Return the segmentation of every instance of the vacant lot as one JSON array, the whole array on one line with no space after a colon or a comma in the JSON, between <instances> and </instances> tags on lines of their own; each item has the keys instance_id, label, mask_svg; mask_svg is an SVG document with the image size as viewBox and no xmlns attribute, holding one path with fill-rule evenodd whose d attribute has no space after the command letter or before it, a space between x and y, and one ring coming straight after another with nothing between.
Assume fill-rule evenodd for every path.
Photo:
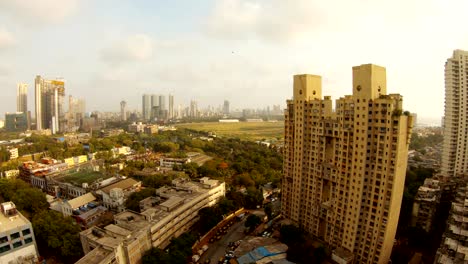
<instances>
[{"instance_id":1,"label":"vacant lot","mask_svg":"<svg viewBox=\"0 0 468 264\"><path fill-rule=\"evenodd\" d=\"M228 123L209 122L203 123L189 123L176 125L176 127L182 128L186 128L201 131L209 132L213 132L217 135L221 137L230 137L239 138L243 140L260 140L264 139L269 140L282 140L284 135L284 122L250 122Z\"/></svg>"}]
</instances>

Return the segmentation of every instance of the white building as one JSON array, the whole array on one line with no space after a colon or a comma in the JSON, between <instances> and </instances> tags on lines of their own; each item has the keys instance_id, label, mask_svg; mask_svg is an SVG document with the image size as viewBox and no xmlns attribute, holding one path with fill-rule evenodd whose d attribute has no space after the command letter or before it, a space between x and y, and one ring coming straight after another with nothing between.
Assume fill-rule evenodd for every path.
<instances>
[{"instance_id":1,"label":"white building","mask_svg":"<svg viewBox=\"0 0 468 264\"><path fill-rule=\"evenodd\" d=\"M448 59L445 65L445 97L444 132L444 136L441 169L441 174L445 176L454 176L468 171L468 140L468 115L466 115L468 108L468 51L455 50L452 57Z\"/></svg>"},{"instance_id":2,"label":"white building","mask_svg":"<svg viewBox=\"0 0 468 264\"><path fill-rule=\"evenodd\" d=\"M225 195L225 184L218 181L205 178L200 179L200 182L191 182L181 178L173 181L173 186L158 188L157 197L153 197L146 203L140 203L142 214L127 210L114 216L114 223L103 228L94 227L81 232L80 237L85 255L77 264L106 264L118 262L123 264L134 263L141 263L141 259L144 253L152 247L164 248L169 244L171 239L176 237L189 230L198 219L198 212L201 208L214 205L219 199Z\"/></svg>"},{"instance_id":3,"label":"white building","mask_svg":"<svg viewBox=\"0 0 468 264\"><path fill-rule=\"evenodd\" d=\"M30 222L19 212L16 209L16 207L13 202L6 202L1 204L0 221L0 263L10 264L23 263L34 263L37 261L38 255L37 247L32 226Z\"/></svg>"},{"instance_id":4,"label":"white building","mask_svg":"<svg viewBox=\"0 0 468 264\"><path fill-rule=\"evenodd\" d=\"M102 188L96 191L96 194L102 196L103 205L108 209L112 211L121 212L125 210L124 204L127 197L132 193L140 190L141 186L141 182L135 180L131 178L128 178L123 180L113 183Z\"/></svg>"}]
</instances>

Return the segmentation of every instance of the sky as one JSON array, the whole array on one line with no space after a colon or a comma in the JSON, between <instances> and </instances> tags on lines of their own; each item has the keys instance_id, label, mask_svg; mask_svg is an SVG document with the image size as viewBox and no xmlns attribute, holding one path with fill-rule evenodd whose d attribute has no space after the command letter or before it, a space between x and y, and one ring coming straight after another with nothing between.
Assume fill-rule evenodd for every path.
<instances>
[{"instance_id":1,"label":"sky","mask_svg":"<svg viewBox=\"0 0 468 264\"><path fill-rule=\"evenodd\" d=\"M66 94L86 99L87 110L118 111L120 100L126 100L130 109L141 109L142 93L173 94L177 104L188 105L190 100L197 100L200 106L221 105L225 99L230 100L232 108L261 108L278 103L285 107L285 101L292 97L292 75L305 73L321 75L323 80L323 94L336 98L352 92L352 66L373 63L387 68L388 93L401 93L404 97L404 108L423 117L441 119L444 107L444 64L456 48L468 50L468 0L325 0L174 0L168 1L146 0L0 0L0 113L16 111L16 83L21 82L29 84L28 108L33 111L34 79L37 74L47 78L63 77L66 81Z\"/></svg>"}]
</instances>

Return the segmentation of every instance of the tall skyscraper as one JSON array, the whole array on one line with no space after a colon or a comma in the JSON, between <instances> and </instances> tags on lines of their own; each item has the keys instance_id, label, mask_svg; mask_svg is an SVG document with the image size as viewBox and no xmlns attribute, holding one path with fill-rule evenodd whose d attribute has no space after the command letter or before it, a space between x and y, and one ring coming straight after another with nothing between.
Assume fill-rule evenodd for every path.
<instances>
[{"instance_id":1,"label":"tall skyscraper","mask_svg":"<svg viewBox=\"0 0 468 264\"><path fill-rule=\"evenodd\" d=\"M168 111L169 119L171 119L175 118L174 111L174 97L173 95L169 95L169 103L168 107L169 107Z\"/></svg>"},{"instance_id":2,"label":"tall skyscraper","mask_svg":"<svg viewBox=\"0 0 468 264\"><path fill-rule=\"evenodd\" d=\"M293 99L287 101L287 109L285 115L285 135L284 168L282 191L282 215L295 223L311 234L325 241L333 251L333 257L344 261L353 258L355 263L388 263L391 253L396 232L404 187L408 148L412 127L412 118L407 112L403 112L401 94L386 94L386 68L370 64L353 67L353 94L336 99L334 111L330 95L322 97L321 77L313 75L294 75Z\"/></svg>"},{"instance_id":3,"label":"tall skyscraper","mask_svg":"<svg viewBox=\"0 0 468 264\"><path fill-rule=\"evenodd\" d=\"M23 83L18 83L17 86L17 112L22 112L26 113L28 112L27 101L27 84Z\"/></svg>"},{"instance_id":4,"label":"tall skyscraper","mask_svg":"<svg viewBox=\"0 0 468 264\"><path fill-rule=\"evenodd\" d=\"M166 99L164 95L159 95L159 102L160 110L162 111L166 110Z\"/></svg>"},{"instance_id":5,"label":"tall skyscraper","mask_svg":"<svg viewBox=\"0 0 468 264\"><path fill-rule=\"evenodd\" d=\"M152 96L148 94L144 94L142 98L142 111L143 119L146 121L150 119L151 110L152 106L151 101L152 103Z\"/></svg>"},{"instance_id":6,"label":"tall skyscraper","mask_svg":"<svg viewBox=\"0 0 468 264\"><path fill-rule=\"evenodd\" d=\"M441 174L445 176L453 176L468 172L468 115L465 114L468 110L468 51L455 50L452 57L448 59L445 65L445 95L444 132L443 149L442 153Z\"/></svg>"},{"instance_id":7,"label":"tall skyscraper","mask_svg":"<svg viewBox=\"0 0 468 264\"><path fill-rule=\"evenodd\" d=\"M65 92L65 85L63 79L59 79L47 80L38 75L35 79L35 88L36 120L36 130L51 129L53 133L63 130L64 118L63 104Z\"/></svg>"},{"instance_id":8,"label":"tall skyscraper","mask_svg":"<svg viewBox=\"0 0 468 264\"><path fill-rule=\"evenodd\" d=\"M65 131L69 131L72 132L78 130L81 125L82 122L81 122L85 115L86 110L85 105L85 100L80 98L74 98L74 97L70 95L69 98L69 107L68 112L66 115L66 121L67 119Z\"/></svg>"},{"instance_id":9,"label":"tall skyscraper","mask_svg":"<svg viewBox=\"0 0 468 264\"><path fill-rule=\"evenodd\" d=\"M223 114L225 115L229 115L230 111L230 102L228 100L224 100L223 110Z\"/></svg>"},{"instance_id":10,"label":"tall skyscraper","mask_svg":"<svg viewBox=\"0 0 468 264\"><path fill-rule=\"evenodd\" d=\"M197 117L198 115L198 106L197 101L191 100L190 104L189 115L191 117Z\"/></svg>"},{"instance_id":11,"label":"tall skyscraper","mask_svg":"<svg viewBox=\"0 0 468 264\"><path fill-rule=\"evenodd\" d=\"M121 110L121 121L126 121L127 119L126 108L127 104L126 101L122 101L120 102Z\"/></svg>"}]
</instances>

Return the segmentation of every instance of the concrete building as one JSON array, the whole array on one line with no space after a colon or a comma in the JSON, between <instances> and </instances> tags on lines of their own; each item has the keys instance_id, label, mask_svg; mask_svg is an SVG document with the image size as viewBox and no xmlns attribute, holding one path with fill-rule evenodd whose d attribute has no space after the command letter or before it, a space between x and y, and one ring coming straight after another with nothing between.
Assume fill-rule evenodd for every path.
<instances>
[{"instance_id":1,"label":"concrete building","mask_svg":"<svg viewBox=\"0 0 468 264\"><path fill-rule=\"evenodd\" d=\"M126 200L131 193L139 191L141 187L141 182L135 180L131 178L128 178L114 183L104 187L96 191L96 194L102 196L103 205L108 209L117 212L121 212L125 210L124 204Z\"/></svg>"},{"instance_id":2,"label":"concrete building","mask_svg":"<svg viewBox=\"0 0 468 264\"><path fill-rule=\"evenodd\" d=\"M28 112L27 101L27 94L28 90L27 89L27 84L23 83L18 83L17 86L17 112L22 112L26 113Z\"/></svg>"},{"instance_id":3,"label":"concrete building","mask_svg":"<svg viewBox=\"0 0 468 264\"><path fill-rule=\"evenodd\" d=\"M466 113L468 110L468 51L455 50L452 57L447 60L445 64L445 110L443 122L444 132L444 136L441 167L441 175L454 176L457 174L462 174L468 171L468 116Z\"/></svg>"},{"instance_id":4,"label":"concrete building","mask_svg":"<svg viewBox=\"0 0 468 264\"><path fill-rule=\"evenodd\" d=\"M129 125L128 126L128 131L131 133L140 133L144 132L144 129L146 125L141 122L135 122Z\"/></svg>"},{"instance_id":5,"label":"concrete building","mask_svg":"<svg viewBox=\"0 0 468 264\"><path fill-rule=\"evenodd\" d=\"M189 113L188 116L191 117L197 117L199 116L198 109L198 105L197 101L191 100L190 103Z\"/></svg>"},{"instance_id":6,"label":"concrete building","mask_svg":"<svg viewBox=\"0 0 468 264\"><path fill-rule=\"evenodd\" d=\"M11 132L23 132L30 129L30 120L28 115L27 112L23 112L9 113L7 112L5 115L5 130Z\"/></svg>"},{"instance_id":7,"label":"concrete building","mask_svg":"<svg viewBox=\"0 0 468 264\"><path fill-rule=\"evenodd\" d=\"M20 212L16 210L16 205L12 202L5 202L1 204L0 221L0 263L19 263L17 264L36 263L38 260L38 255L37 247L32 226L28 219L23 216Z\"/></svg>"},{"instance_id":8,"label":"concrete building","mask_svg":"<svg viewBox=\"0 0 468 264\"><path fill-rule=\"evenodd\" d=\"M284 170L282 189L282 215L314 236L324 241L334 252L332 257L340 263L388 263L391 253L396 232L404 187L408 148L412 127L412 118L409 113L403 112L402 96L397 94L387 94L386 73L385 68L370 64L353 67L353 94L336 99L334 111L330 95L322 97L321 77L314 75L294 75L293 99L287 101L285 117Z\"/></svg>"},{"instance_id":9,"label":"concrete building","mask_svg":"<svg viewBox=\"0 0 468 264\"><path fill-rule=\"evenodd\" d=\"M126 101L122 101L120 102L121 110L120 108L121 112L120 110L121 114L120 114L121 116L121 121L126 121L127 119L126 108L127 104Z\"/></svg>"},{"instance_id":10,"label":"concrete building","mask_svg":"<svg viewBox=\"0 0 468 264\"><path fill-rule=\"evenodd\" d=\"M146 121L150 119L151 109L152 105L151 107L152 96L148 94L143 94L142 99L142 110L143 120L145 120Z\"/></svg>"},{"instance_id":11,"label":"concrete building","mask_svg":"<svg viewBox=\"0 0 468 264\"><path fill-rule=\"evenodd\" d=\"M445 264L468 263L468 229L466 216L468 215L468 185L465 184L458 189L455 200L452 203L452 205L447 222L447 228L443 235L441 245L437 251L436 258L434 263L439 264Z\"/></svg>"},{"instance_id":12,"label":"concrete building","mask_svg":"<svg viewBox=\"0 0 468 264\"><path fill-rule=\"evenodd\" d=\"M223 114L225 115L229 115L230 113L230 102L228 100L224 100L223 109Z\"/></svg>"},{"instance_id":13,"label":"concrete building","mask_svg":"<svg viewBox=\"0 0 468 264\"><path fill-rule=\"evenodd\" d=\"M63 79L59 79L47 80L38 75L35 79L35 99L36 121L36 130L51 129L53 134L63 130L64 122L64 108L65 84Z\"/></svg>"},{"instance_id":14,"label":"concrete building","mask_svg":"<svg viewBox=\"0 0 468 264\"><path fill-rule=\"evenodd\" d=\"M94 227L79 233L85 256L76 263L97 264L120 263L122 264L140 263L144 253L152 247L164 248L169 244L171 239L176 237L189 230L198 219L198 212L201 208L214 205L219 199L225 195L225 184L218 181L205 178L200 179L200 182L190 182L180 178L173 181L173 187L162 187L157 190L157 197L150 197L148 202L141 201L142 213L126 211L114 216L115 223L102 228Z\"/></svg>"},{"instance_id":15,"label":"concrete building","mask_svg":"<svg viewBox=\"0 0 468 264\"><path fill-rule=\"evenodd\" d=\"M80 127L82 123L82 121L85 117L86 107L86 103L84 99L78 98L74 98L74 97L70 95L69 98L69 107L68 111L66 115L66 120L65 131L72 132L77 131Z\"/></svg>"},{"instance_id":16,"label":"concrete building","mask_svg":"<svg viewBox=\"0 0 468 264\"><path fill-rule=\"evenodd\" d=\"M168 105L168 117L169 119L173 119L175 118L174 107L174 97L173 95L169 95L168 100L169 98Z\"/></svg>"},{"instance_id":17,"label":"concrete building","mask_svg":"<svg viewBox=\"0 0 468 264\"><path fill-rule=\"evenodd\" d=\"M442 192L442 190L440 181L432 178L428 178L424 180L424 185L420 186L416 195L413 206L412 214L412 218L411 225L420 227L424 229L428 233L432 230L433 222L435 218L437 209L439 208Z\"/></svg>"}]
</instances>

